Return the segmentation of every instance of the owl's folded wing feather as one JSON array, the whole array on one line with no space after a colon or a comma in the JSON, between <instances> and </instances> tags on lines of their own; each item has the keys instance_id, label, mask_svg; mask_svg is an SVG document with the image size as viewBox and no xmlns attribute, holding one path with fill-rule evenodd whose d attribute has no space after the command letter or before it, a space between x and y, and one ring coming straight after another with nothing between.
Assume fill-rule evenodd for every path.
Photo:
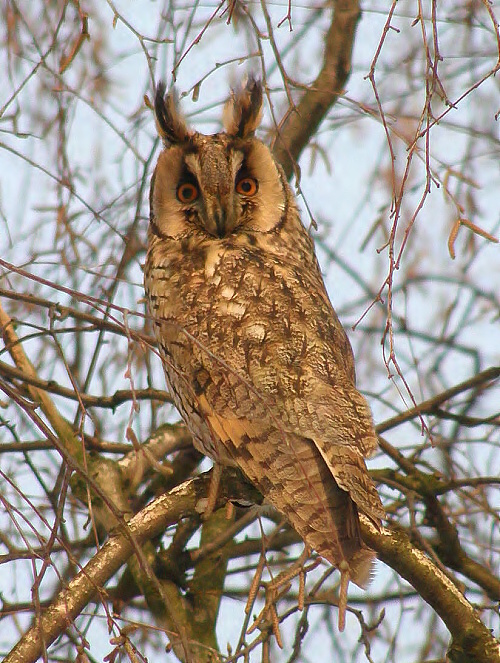
<instances>
[{"instance_id":1,"label":"owl's folded wing feather","mask_svg":"<svg viewBox=\"0 0 500 663\"><path fill-rule=\"evenodd\" d=\"M334 385L319 384L308 399L307 408L302 404L297 404L296 408L303 410L297 418L298 429L304 434L310 435L338 485L348 493L360 511L367 515L378 527L385 513L378 493L367 471L364 458L371 456L377 450L377 439L372 421L371 413L365 399L349 381Z\"/></svg>"},{"instance_id":2,"label":"owl's folded wing feather","mask_svg":"<svg viewBox=\"0 0 500 663\"><path fill-rule=\"evenodd\" d=\"M283 420L282 411L274 406L271 399L264 399L246 379L220 371L213 364L209 373L220 373L216 381L207 381L205 393L197 395L199 407L215 438L223 445L225 454L232 458L250 480L275 507L286 516L293 527L309 546L342 571L348 572L349 579L361 586L365 586L369 579L374 554L362 542L356 504L346 490L340 488L330 468L313 440L291 429Z\"/></svg>"}]
</instances>

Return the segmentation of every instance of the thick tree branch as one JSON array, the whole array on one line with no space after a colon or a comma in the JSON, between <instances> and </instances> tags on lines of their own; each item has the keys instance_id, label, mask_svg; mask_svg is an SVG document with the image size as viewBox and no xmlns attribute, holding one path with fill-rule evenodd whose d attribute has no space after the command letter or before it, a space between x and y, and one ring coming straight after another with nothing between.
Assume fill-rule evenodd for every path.
<instances>
[{"instance_id":1,"label":"thick tree branch","mask_svg":"<svg viewBox=\"0 0 500 663\"><path fill-rule=\"evenodd\" d=\"M196 513L196 505L206 494L209 479L204 475L186 482L166 495L158 498L128 523L128 532L116 532L96 555L57 598L51 607L42 614L36 626L29 630L5 659L6 663L26 663L36 660L42 650L42 641L47 647L80 612L97 592L134 552L133 540L137 546L157 535L170 525L187 515ZM422 551L414 547L403 531L383 529L379 531L362 517L363 536L368 545L376 550L380 558L415 587L417 591L433 608L446 624L453 638L450 654L450 660L458 661L473 660L479 663L500 663L500 654L498 644L466 599L447 577L442 573ZM222 506L229 498L256 500L256 495L249 485L240 483L237 472L225 471L217 506Z\"/></svg>"},{"instance_id":2,"label":"thick tree branch","mask_svg":"<svg viewBox=\"0 0 500 663\"><path fill-rule=\"evenodd\" d=\"M210 479L206 474L187 481L167 494L163 495L155 500L128 522L126 532L121 527L117 529L99 551L56 598L51 606L40 615L34 626L29 629L6 657L3 663L34 663L42 653L68 626L80 613L88 603L131 556L136 548L164 531L166 527L174 524L187 515L196 514L196 507L200 500L206 496ZM227 470L222 478L216 508L223 506L229 498L251 501L259 501L259 495L250 485L241 481L241 474ZM208 660L204 653L202 658L198 657L192 659L194 663ZM175 634L170 634L171 640L175 640ZM196 647L191 652L196 656ZM183 625L189 629L189 624Z\"/></svg>"},{"instance_id":3,"label":"thick tree branch","mask_svg":"<svg viewBox=\"0 0 500 663\"><path fill-rule=\"evenodd\" d=\"M479 663L500 663L500 646L486 626L482 623L473 607L446 575L442 573L422 551L412 545L406 534L401 530L391 530L384 528L379 532L366 517L362 516L362 535L367 544L377 552L378 557L409 582L426 602L432 607L445 623L452 637L452 643L448 653L450 661L458 663L472 662Z\"/></svg>"},{"instance_id":4,"label":"thick tree branch","mask_svg":"<svg viewBox=\"0 0 500 663\"><path fill-rule=\"evenodd\" d=\"M214 649L218 649L216 633L217 619L227 571L227 564L231 547L230 543L220 546L205 558L200 560L194 567L194 573L188 589L192 599L194 617L193 622L193 629L194 635L198 641L203 642ZM217 540L230 528L234 521L234 516L230 521L227 517L226 510L222 509L212 514L203 525L201 532L200 547L210 545L211 541Z\"/></svg>"},{"instance_id":5,"label":"thick tree branch","mask_svg":"<svg viewBox=\"0 0 500 663\"><path fill-rule=\"evenodd\" d=\"M469 578L482 587L492 601L500 601L500 580L496 575L473 559L464 549L461 543L457 528L448 519L442 506L435 496L430 494L425 496L426 512L427 520L435 527L440 540L433 546L443 563Z\"/></svg>"},{"instance_id":6,"label":"thick tree branch","mask_svg":"<svg viewBox=\"0 0 500 663\"><path fill-rule=\"evenodd\" d=\"M342 92L351 70L351 59L356 27L361 14L358 0L335 0L331 24L325 38L323 65L316 79L302 97L296 108L292 110L278 133L273 150L275 158L282 166L288 179L292 176L296 162L323 120Z\"/></svg>"}]
</instances>

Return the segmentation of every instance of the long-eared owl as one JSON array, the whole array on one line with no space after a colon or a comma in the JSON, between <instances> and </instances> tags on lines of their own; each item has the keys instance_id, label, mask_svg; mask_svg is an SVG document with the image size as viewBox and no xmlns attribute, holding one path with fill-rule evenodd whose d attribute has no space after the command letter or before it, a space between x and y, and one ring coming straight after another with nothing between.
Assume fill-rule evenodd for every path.
<instances>
[{"instance_id":1,"label":"long-eared owl","mask_svg":"<svg viewBox=\"0 0 500 663\"><path fill-rule=\"evenodd\" d=\"M355 387L354 361L350 344L327 295L310 236L302 224L291 188L267 146L253 136L261 117L262 86L252 78L239 92L233 93L224 111L224 132L208 136L188 129L172 94L165 95L164 84L158 86L154 103L157 127L165 147L159 157L151 185L148 248L145 270L145 288L170 392L200 451L222 464L237 465L273 506L282 513L309 546L340 570L346 587L349 580L363 587L368 582L374 553L362 543L358 511L378 525L385 512L363 460L375 451L377 442L369 406Z\"/></svg>"}]
</instances>

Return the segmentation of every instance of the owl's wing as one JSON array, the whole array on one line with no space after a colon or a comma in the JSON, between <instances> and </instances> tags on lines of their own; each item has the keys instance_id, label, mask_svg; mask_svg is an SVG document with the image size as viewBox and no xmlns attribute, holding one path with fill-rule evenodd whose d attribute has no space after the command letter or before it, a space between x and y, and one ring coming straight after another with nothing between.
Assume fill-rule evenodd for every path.
<instances>
[{"instance_id":1,"label":"owl's wing","mask_svg":"<svg viewBox=\"0 0 500 663\"><path fill-rule=\"evenodd\" d=\"M369 579L374 554L362 543L356 504L345 489L341 489L328 463L315 441L298 430L294 430L287 420L286 411L259 392L257 387L225 365L221 366L216 360L207 362L211 365L197 374L197 385L203 384L203 389L197 388L198 408L217 441L223 445L224 451L242 470L272 504L287 517L291 524L308 545L338 568L350 579L360 586L365 586ZM331 458L334 463L339 459Z\"/></svg>"},{"instance_id":2,"label":"owl's wing","mask_svg":"<svg viewBox=\"0 0 500 663\"><path fill-rule=\"evenodd\" d=\"M266 372L257 374L253 371L253 381L226 365L221 365L216 361L207 361L207 356L200 353L199 359L207 365L208 370L203 369L203 383L208 404L213 412L223 417L245 419L254 427L267 421L270 427L281 431L281 438L287 440L293 432L315 447L326 464L337 485L347 492L358 508L378 526L385 513L378 493L367 471L364 459L377 451L377 440L368 403L347 376L342 380L339 374L333 386L312 375L308 376L307 383L313 385L306 395L298 396L289 391L277 401L265 393Z\"/></svg>"},{"instance_id":3,"label":"owl's wing","mask_svg":"<svg viewBox=\"0 0 500 663\"><path fill-rule=\"evenodd\" d=\"M348 492L360 511L367 515L378 527L385 513L378 493L367 471L364 458L371 456L376 450L378 444L369 407L365 399L348 380L334 386L316 381L315 389L305 404L299 400L294 404L299 413L296 422L299 430L313 439L316 446L339 486Z\"/></svg>"}]
</instances>

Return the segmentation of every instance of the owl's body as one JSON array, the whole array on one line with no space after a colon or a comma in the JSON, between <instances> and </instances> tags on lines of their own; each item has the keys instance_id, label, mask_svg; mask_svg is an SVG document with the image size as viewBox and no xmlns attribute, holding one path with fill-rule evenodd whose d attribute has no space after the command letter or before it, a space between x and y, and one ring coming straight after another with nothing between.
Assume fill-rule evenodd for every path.
<instances>
[{"instance_id":1,"label":"owl's body","mask_svg":"<svg viewBox=\"0 0 500 663\"><path fill-rule=\"evenodd\" d=\"M258 122L262 97L259 85L253 81L230 104L224 133L208 136L188 131L170 96L165 100L160 86L155 105L158 127L167 147L160 155L152 184L149 244L145 272L145 285L170 391L198 449L222 464L236 464L285 517L308 544L361 587L367 582L373 554L361 542L358 509L378 524L384 512L363 460L377 448L369 406L355 387L354 363L350 344L328 298L309 235L301 223L295 201L284 175L265 145L252 136Z\"/></svg>"}]
</instances>

